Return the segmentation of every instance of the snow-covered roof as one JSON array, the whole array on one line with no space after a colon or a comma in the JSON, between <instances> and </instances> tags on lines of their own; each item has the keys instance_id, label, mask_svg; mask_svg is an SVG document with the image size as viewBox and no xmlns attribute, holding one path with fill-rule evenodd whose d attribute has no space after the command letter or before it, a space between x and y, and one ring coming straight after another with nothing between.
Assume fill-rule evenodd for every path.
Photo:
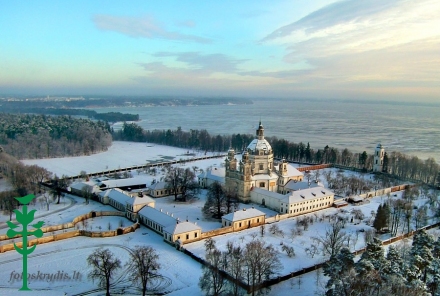
<instances>
[{"instance_id":1,"label":"snow-covered roof","mask_svg":"<svg viewBox=\"0 0 440 296\"><path fill-rule=\"evenodd\" d=\"M235 221L239 221L252 218L267 215L263 212L253 208L249 208L251 209L244 209L233 212L226 215L222 216L222 219L234 222Z\"/></svg>"},{"instance_id":2,"label":"snow-covered roof","mask_svg":"<svg viewBox=\"0 0 440 296\"><path fill-rule=\"evenodd\" d=\"M268 152L272 150L272 148L268 141L264 139L255 139L248 145L247 149L253 151L251 152L255 152L257 150L261 150L266 151Z\"/></svg>"},{"instance_id":3,"label":"snow-covered roof","mask_svg":"<svg viewBox=\"0 0 440 296\"><path fill-rule=\"evenodd\" d=\"M266 196L275 198L281 200L285 198L285 195L275 192L264 189L258 188L259 187L254 187L251 192L253 192L265 195Z\"/></svg>"},{"instance_id":4,"label":"snow-covered roof","mask_svg":"<svg viewBox=\"0 0 440 296\"><path fill-rule=\"evenodd\" d=\"M310 184L307 182L296 182L292 180L291 180L285 185L285 189L289 189L294 191L298 190L309 189L307 188L323 187L321 184L317 183L314 181L310 182Z\"/></svg>"},{"instance_id":5,"label":"snow-covered roof","mask_svg":"<svg viewBox=\"0 0 440 296\"><path fill-rule=\"evenodd\" d=\"M72 189L79 190L77 191L83 190L84 186L86 186L92 189L93 192L94 186L96 189L97 185L92 181L88 181L86 182L79 182L71 184L70 187Z\"/></svg>"},{"instance_id":6,"label":"snow-covered roof","mask_svg":"<svg viewBox=\"0 0 440 296\"><path fill-rule=\"evenodd\" d=\"M129 200L127 200L127 204L136 205L145 205L150 203L154 203L156 201L150 197L146 196L138 197L140 196L136 196L134 197L133 197Z\"/></svg>"},{"instance_id":7,"label":"snow-covered roof","mask_svg":"<svg viewBox=\"0 0 440 296\"><path fill-rule=\"evenodd\" d=\"M181 222L174 224L176 225L171 225L165 228L164 231L165 232L172 234L179 234L188 232L193 231L197 231L202 229L201 227L190 222L184 221L186 222Z\"/></svg>"},{"instance_id":8,"label":"snow-covered roof","mask_svg":"<svg viewBox=\"0 0 440 296\"><path fill-rule=\"evenodd\" d=\"M165 228L169 226L173 225L177 223L177 221L175 218L168 215L167 214L149 206L146 206L139 211L138 214L147 218L155 222Z\"/></svg>"},{"instance_id":9,"label":"snow-covered roof","mask_svg":"<svg viewBox=\"0 0 440 296\"><path fill-rule=\"evenodd\" d=\"M336 200L335 202L334 200L334 205L340 206L343 205L348 205L348 202L344 200Z\"/></svg>"},{"instance_id":10,"label":"snow-covered roof","mask_svg":"<svg viewBox=\"0 0 440 296\"><path fill-rule=\"evenodd\" d=\"M278 176L274 174L269 175L267 174L256 174L252 176L251 175L251 180L257 181L260 180L277 180L278 178Z\"/></svg>"},{"instance_id":11,"label":"snow-covered roof","mask_svg":"<svg viewBox=\"0 0 440 296\"><path fill-rule=\"evenodd\" d=\"M266 190L259 188L253 188L252 191L266 196L275 198L282 202L289 203L293 203L310 200L314 199L328 196L332 195L335 196L333 192L323 187L316 187L314 188L305 189L303 190L293 191L290 193L285 195L278 193Z\"/></svg>"},{"instance_id":12,"label":"snow-covered roof","mask_svg":"<svg viewBox=\"0 0 440 296\"><path fill-rule=\"evenodd\" d=\"M349 198L354 202L360 202L364 200L364 198L362 198L359 196L354 196Z\"/></svg>"},{"instance_id":13,"label":"snow-covered roof","mask_svg":"<svg viewBox=\"0 0 440 296\"><path fill-rule=\"evenodd\" d=\"M161 190L166 189L166 185L167 183L163 181L160 181L148 186L151 190Z\"/></svg>"},{"instance_id":14,"label":"snow-covered roof","mask_svg":"<svg viewBox=\"0 0 440 296\"><path fill-rule=\"evenodd\" d=\"M135 178L128 178L126 179L122 179L110 180L102 181L101 184L105 184L107 188L111 188L124 187L140 185L145 185L145 181L140 181L139 179Z\"/></svg>"},{"instance_id":15,"label":"snow-covered roof","mask_svg":"<svg viewBox=\"0 0 440 296\"><path fill-rule=\"evenodd\" d=\"M113 188L105 191L99 193L99 194L101 197L105 197L105 196L122 204L124 204L132 198L123 191L118 188Z\"/></svg>"},{"instance_id":16,"label":"snow-covered roof","mask_svg":"<svg viewBox=\"0 0 440 296\"><path fill-rule=\"evenodd\" d=\"M302 190L294 191L287 195L285 195L286 197L285 202L292 203L316 199L316 198L320 198L332 195L334 196L333 192L325 188L321 187L314 187L316 188L311 188Z\"/></svg>"},{"instance_id":17,"label":"snow-covered roof","mask_svg":"<svg viewBox=\"0 0 440 296\"><path fill-rule=\"evenodd\" d=\"M287 176L292 177L303 176L304 174L296 169L293 165L289 164L287 164ZM279 170L279 165L273 166L277 169L275 170Z\"/></svg>"},{"instance_id":18,"label":"snow-covered roof","mask_svg":"<svg viewBox=\"0 0 440 296\"><path fill-rule=\"evenodd\" d=\"M208 179L219 182L220 183L225 183L225 168L223 167L221 168L214 168L210 170L208 170L198 175L198 178L201 179Z\"/></svg>"}]
</instances>

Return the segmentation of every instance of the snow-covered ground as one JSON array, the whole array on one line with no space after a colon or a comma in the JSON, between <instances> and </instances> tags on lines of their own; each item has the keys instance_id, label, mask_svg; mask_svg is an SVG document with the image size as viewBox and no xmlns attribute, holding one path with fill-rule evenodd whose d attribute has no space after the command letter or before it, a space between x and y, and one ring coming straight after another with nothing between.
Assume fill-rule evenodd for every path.
<instances>
[{"instance_id":1,"label":"snow-covered ground","mask_svg":"<svg viewBox=\"0 0 440 296\"><path fill-rule=\"evenodd\" d=\"M89 173L121 168L145 164L158 161L167 161L214 155L216 155L208 152L206 156L204 151L191 150L166 146L153 144L115 141L108 151L88 156L70 157L63 158L43 159L22 160L23 164L31 165L36 164L47 169L60 177L63 174L68 176L79 175L82 170Z\"/></svg>"},{"instance_id":2,"label":"snow-covered ground","mask_svg":"<svg viewBox=\"0 0 440 296\"><path fill-rule=\"evenodd\" d=\"M379 205L383 202L383 198L379 197L375 197L367 204L360 206L356 206L350 205L341 209L331 208L300 216L280 221L274 223L283 231L284 235L274 235L270 233L269 229L272 224L266 224L264 237L261 237L260 227L240 231L215 237L216 245L220 250L225 251L227 242L230 241L243 246L247 243L255 239L261 239L268 244L271 244L278 250L283 267L279 275L285 275L319 263L329 259L322 255L322 252L318 252L312 257L305 249L312 249L314 245L319 247L319 244L313 239L319 237L324 237L325 232L330 226L330 217L336 215L349 218L344 228L344 232L351 237L350 242L350 250L358 250L365 246L365 234L371 227L355 219L350 223L352 215L350 210L359 209L364 213L365 217L364 221L371 220L371 211L376 212ZM199 241L190 244L186 244L185 248L198 256L203 258L205 253L204 241ZM314 221L307 229L297 225L297 221L307 216L312 217ZM295 252L295 256L291 258L281 249L283 245L293 247ZM293 229L302 229L302 235L291 235Z\"/></svg>"},{"instance_id":3,"label":"snow-covered ground","mask_svg":"<svg viewBox=\"0 0 440 296\"><path fill-rule=\"evenodd\" d=\"M80 280L60 281L32 281L28 284L36 295L72 295L95 289L97 284L86 278L89 271L86 261L87 256L100 246L107 247L119 257L124 265L129 257L126 248L138 245L149 245L156 249L160 257L161 270L164 280L157 284L159 292L164 292L168 295L203 295L198 286L201 269L200 264L165 243L160 235L142 226L136 232L112 238L95 238L79 237L47 244L38 245L34 253L29 256L28 263L30 273L55 273L59 271L72 275L77 271L81 276ZM371 228L364 223L372 220L372 214L387 196L372 198L369 203L359 206L350 206L339 209L332 208L309 214L315 220L306 231L295 223L299 218L289 219L274 223L284 232L284 237L272 235L269 231L270 225L266 225L264 241L273 245L279 252L283 268L280 274L285 274L326 260L320 252L313 256L305 250L315 244L313 237L323 236L325 231L329 226L329 216L338 214L349 218L344 231L351 236L351 249L358 249L364 246L364 232L357 231ZM125 142L114 142L108 151L90 156L55 159L25 160L26 164L37 164L59 175L78 175L81 171L94 172L142 164L149 161L187 158L188 150L164 146ZM51 204L49 212L41 201L34 206L37 211L35 221L43 220L46 226L69 222L76 216L92 211L113 210L114 208L92 201L87 206L82 198L74 197L65 197L61 205ZM156 199L156 208L172 213L182 220L187 219L200 225L204 231L220 227L219 221L204 217L201 212L206 196L206 191L202 191L198 199L185 203L175 202L173 196ZM323 290L326 280L322 274L312 272L301 277L286 281L271 287L270 295L315 295ZM12 282L15 273L21 272L21 257L15 250L0 255L0 295L20 295L21 282ZM244 244L251 240L261 238L259 227L230 234L215 237L218 247L223 250L228 240L238 244ZM99 217L87 222L89 227L106 230L109 222L112 226L119 225L121 217ZM224 162L223 158L212 159L182 164L182 167L196 168L205 170L209 167L222 167ZM165 174L159 168L155 175L142 171L131 171L134 178L150 183L155 179L159 180ZM127 295L137 295L138 293L128 288L133 285L121 279L115 291ZM184 245L190 251L202 257L204 256L204 241ZM365 215L363 222L355 220L351 222L351 209L360 209ZM281 249L281 243L295 248L296 257L290 258ZM4 221L9 218L0 214L0 234L4 234L6 230ZM275 212L268 209L259 207L268 217L275 216ZM203 156L205 152L189 151L190 157ZM291 236L291 229L302 229L302 235ZM419 205L424 204L426 200L421 199L415 202ZM90 295L104 295L101 291ZM254 206L241 204L240 208ZM346 171L345 175L358 174ZM321 181L325 183L322 176Z\"/></svg>"}]
</instances>

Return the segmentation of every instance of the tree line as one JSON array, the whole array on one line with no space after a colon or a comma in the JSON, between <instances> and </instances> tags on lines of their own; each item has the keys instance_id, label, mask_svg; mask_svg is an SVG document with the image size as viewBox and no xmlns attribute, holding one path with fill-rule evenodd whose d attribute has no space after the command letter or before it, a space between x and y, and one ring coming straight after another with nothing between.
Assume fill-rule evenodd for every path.
<instances>
[{"instance_id":1,"label":"tree line","mask_svg":"<svg viewBox=\"0 0 440 296\"><path fill-rule=\"evenodd\" d=\"M191 149L199 149L203 151L226 151L231 148L238 152L242 152L255 137L249 134L215 135L210 135L206 129L199 130L191 129L188 131L183 131L180 126L174 130L169 129L165 130L145 130L135 123L124 123L122 129L112 133L114 140L146 142ZM373 166L374 153L369 154L365 151L359 153L353 152L346 148L340 149L326 145L325 147L316 149L312 148L309 143L306 144L301 142L297 143L275 137L266 137L273 149L275 158L284 158L289 161L305 163L322 164L328 163L340 165L348 168L352 168L366 171L371 171ZM432 157L425 160L420 159L416 156L412 156L397 152L385 152L383 168L383 173L388 174L394 177L417 180L433 185L437 184L440 180L439 176L440 168L439 164Z\"/></svg>"},{"instance_id":2,"label":"tree line","mask_svg":"<svg viewBox=\"0 0 440 296\"><path fill-rule=\"evenodd\" d=\"M249 242L243 247L228 240L226 247L226 251L221 251L217 248L215 240L208 238L205 242L205 259L207 264L202 266L202 275L199 280L199 287L208 295L242 295L243 293L238 282L243 282L252 288L252 295L255 295L254 288L264 281L273 277L279 273L282 267L277 251L271 244L267 244L262 240L256 239ZM232 280L228 280L224 273L228 273Z\"/></svg>"},{"instance_id":3,"label":"tree line","mask_svg":"<svg viewBox=\"0 0 440 296\"><path fill-rule=\"evenodd\" d=\"M87 155L107 150L112 141L109 124L102 121L94 121L83 119L78 119L67 116L54 116L22 114L12 114L0 113L0 144L6 152L20 159L48 158L57 157Z\"/></svg>"},{"instance_id":4,"label":"tree line","mask_svg":"<svg viewBox=\"0 0 440 296\"><path fill-rule=\"evenodd\" d=\"M19 207L19 203L14 197L24 196L31 193L36 194L42 194L48 209L50 203L55 200L59 203L62 192L70 183L67 176L60 176L54 175L46 169L35 165L24 165L12 156L0 150L0 176L4 177L9 180L13 188L12 190L0 192L0 210L9 216L10 221L11 220L13 211ZM52 188L48 193L41 183L52 179Z\"/></svg>"}]
</instances>

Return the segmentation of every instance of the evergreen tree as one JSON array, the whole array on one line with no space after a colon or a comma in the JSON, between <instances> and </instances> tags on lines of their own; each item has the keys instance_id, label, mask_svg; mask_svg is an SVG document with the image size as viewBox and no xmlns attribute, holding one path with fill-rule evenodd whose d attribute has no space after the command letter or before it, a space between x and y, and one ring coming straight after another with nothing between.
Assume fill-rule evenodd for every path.
<instances>
[{"instance_id":1,"label":"evergreen tree","mask_svg":"<svg viewBox=\"0 0 440 296\"><path fill-rule=\"evenodd\" d=\"M374 223L373 221L373 226L377 231L381 231L384 228L388 226L389 216L389 208L387 204L386 203L384 204L379 206L376 213Z\"/></svg>"},{"instance_id":2,"label":"evergreen tree","mask_svg":"<svg viewBox=\"0 0 440 296\"><path fill-rule=\"evenodd\" d=\"M384 255L384 251L382 247L382 242L381 240L377 238L373 238L373 240L372 241L367 243L366 249L358 263L359 263L366 260L370 262L373 266L375 270L377 270L380 274L387 266L387 262L385 259Z\"/></svg>"},{"instance_id":3,"label":"evergreen tree","mask_svg":"<svg viewBox=\"0 0 440 296\"><path fill-rule=\"evenodd\" d=\"M324 274L329 277L329 281L328 281L326 286L327 290L326 295L344 295L343 291L345 291L346 283L350 281L350 276L352 273L354 265L354 255L347 248L343 248L335 255L331 256L330 260L325 263L323 268Z\"/></svg>"},{"instance_id":4,"label":"evergreen tree","mask_svg":"<svg viewBox=\"0 0 440 296\"><path fill-rule=\"evenodd\" d=\"M405 266L403 261L400 255L394 246L389 246L388 251L386 258L387 262L384 272L387 277L394 276L399 278L403 280L404 279L403 275L405 271Z\"/></svg>"},{"instance_id":5,"label":"evergreen tree","mask_svg":"<svg viewBox=\"0 0 440 296\"><path fill-rule=\"evenodd\" d=\"M389 160L387 152L384 153L383 162L383 167L382 172L386 173L388 172L388 168Z\"/></svg>"},{"instance_id":6,"label":"evergreen tree","mask_svg":"<svg viewBox=\"0 0 440 296\"><path fill-rule=\"evenodd\" d=\"M420 280L426 284L430 265L434 258L434 257L431 251L434 247L434 241L433 237L424 230L420 230L422 231L417 232L413 239L413 242L411 250L411 257L409 278L412 280Z\"/></svg>"}]
</instances>

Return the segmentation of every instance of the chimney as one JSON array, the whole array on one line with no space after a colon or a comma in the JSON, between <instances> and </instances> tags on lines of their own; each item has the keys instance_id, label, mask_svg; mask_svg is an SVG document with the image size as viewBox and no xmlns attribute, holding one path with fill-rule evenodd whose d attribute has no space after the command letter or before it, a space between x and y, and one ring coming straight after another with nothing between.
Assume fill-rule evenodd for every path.
<instances>
[{"instance_id":1,"label":"chimney","mask_svg":"<svg viewBox=\"0 0 440 296\"><path fill-rule=\"evenodd\" d=\"M160 208L160 212L163 212L162 208L161 210Z\"/></svg>"}]
</instances>

